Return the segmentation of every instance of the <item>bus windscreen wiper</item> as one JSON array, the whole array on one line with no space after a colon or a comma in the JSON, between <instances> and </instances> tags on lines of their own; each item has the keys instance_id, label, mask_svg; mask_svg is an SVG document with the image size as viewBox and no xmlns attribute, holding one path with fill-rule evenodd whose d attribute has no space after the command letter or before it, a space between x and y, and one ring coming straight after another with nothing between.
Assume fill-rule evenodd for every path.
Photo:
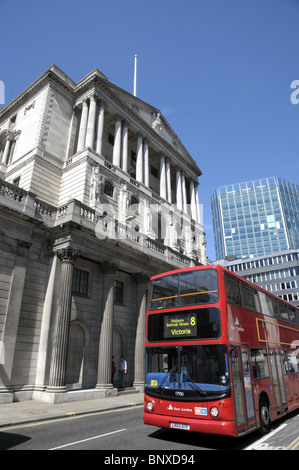
<instances>
[{"instance_id":1,"label":"bus windscreen wiper","mask_svg":"<svg viewBox=\"0 0 299 470\"><path fill-rule=\"evenodd\" d=\"M158 393L162 388L167 379L170 377L170 374L174 374L174 371L172 370L170 370L164 377L158 387L157 389Z\"/></svg>"},{"instance_id":2,"label":"bus windscreen wiper","mask_svg":"<svg viewBox=\"0 0 299 470\"><path fill-rule=\"evenodd\" d=\"M183 372L183 376L185 376L189 382L190 386L194 390L198 391L202 396L206 396L208 394L200 388L197 384L189 375L187 372Z\"/></svg>"}]
</instances>

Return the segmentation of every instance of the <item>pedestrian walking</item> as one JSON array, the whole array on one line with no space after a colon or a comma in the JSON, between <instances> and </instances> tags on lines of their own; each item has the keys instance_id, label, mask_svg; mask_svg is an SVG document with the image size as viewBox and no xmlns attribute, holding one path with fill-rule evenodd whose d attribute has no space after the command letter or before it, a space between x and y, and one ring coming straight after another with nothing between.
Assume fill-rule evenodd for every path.
<instances>
[{"instance_id":1,"label":"pedestrian walking","mask_svg":"<svg viewBox=\"0 0 299 470\"><path fill-rule=\"evenodd\" d=\"M120 381L119 388L124 388L124 381L125 375L127 372L127 363L123 356L121 356L119 363L119 368L118 366L119 372L119 379Z\"/></svg>"}]
</instances>

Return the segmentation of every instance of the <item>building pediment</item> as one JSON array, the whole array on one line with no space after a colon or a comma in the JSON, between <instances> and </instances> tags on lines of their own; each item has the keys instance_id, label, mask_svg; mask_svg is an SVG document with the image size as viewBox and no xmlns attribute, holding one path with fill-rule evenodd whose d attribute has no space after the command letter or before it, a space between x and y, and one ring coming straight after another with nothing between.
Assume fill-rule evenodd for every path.
<instances>
[{"instance_id":1,"label":"building pediment","mask_svg":"<svg viewBox=\"0 0 299 470\"><path fill-rule=\"evenodd\" d=\"M202 173L196 163L169 124L161 111L137 97L119 87L108 80L108 78L97 69L95 69L77 83L75 92L77 100L79 100L92 92L99 92L103 99L117 107L116 112L122 115L126 118L140 123L140 129L141 133L145 128L149 133L150 137L156 139L168 147L170 152L175 152L179 159L183 159L186 165L190 167L199 177Z\"/></svg>"},{"instance_id":2,"label":"building pediment","mask_svg":"<svg viewBox=\"0 0 299 470\"><path fill-rule=\"evenodd\" d=\"M179 155L179 157L183 159L188 166L189 166L200 176L202 173L198 166L167 121L162 112L158 109L120 88L109 82L107 84L114 95L124 104L127 109L134 113L137 119L142 120L142 123L147 125L148 130L151 132L151 135L162 141L172 148L170 149Z\"/></svg>"}]
</instances>

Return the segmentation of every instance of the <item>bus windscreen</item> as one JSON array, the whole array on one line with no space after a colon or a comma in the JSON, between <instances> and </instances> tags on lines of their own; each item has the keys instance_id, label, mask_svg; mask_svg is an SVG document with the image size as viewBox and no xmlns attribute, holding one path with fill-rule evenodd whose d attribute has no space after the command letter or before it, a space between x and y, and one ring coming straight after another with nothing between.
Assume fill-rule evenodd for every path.
<instances>
[{"instance_id":1,"label":"bus windscreen","mask_svg":"<svg viewBox=\"0 0 299 470\"><path fill-rule=\"evenodd\" d=\"M179 347L172 345L168 347L159 347L147 348L146 353L146 361L147 367L145 388L153 396L176 397L184 397L184 400L193 399L201 399L208 396L218 397L229 389L229 375L227 346L219 344L210 345L187 345Z\"/></svg>"},{"instance_id":2,"label":"bus windscreen","mask_svg":"<svg viewBox=\"0 0 299 470\"><path fill-rule=\"evenodd\" d=\"M149 300L149 310L153 310L193 305L214 303L218 301L219 294L218 287L218 278L216 270L210 269L205 269L201 270L194 270L168 275L152 280L151 284Z\"/></svg>"}]
</instances>

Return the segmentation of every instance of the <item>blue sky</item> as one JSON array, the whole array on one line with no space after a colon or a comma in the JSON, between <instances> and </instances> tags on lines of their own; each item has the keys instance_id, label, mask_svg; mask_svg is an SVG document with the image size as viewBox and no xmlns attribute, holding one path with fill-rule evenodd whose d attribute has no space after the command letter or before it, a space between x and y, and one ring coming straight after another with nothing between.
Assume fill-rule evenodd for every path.
<instances>
[{"instance_id":1,"label":"blue sky","mask_svg":"<svg viewBox=\"0 0 299 470\"><path fill-rule=\"evenodd\" d=\"M299 106L291 103L291 82L299 79L299 0L114 0L110 2L106 0L13 0L0 0L0 38L1 44L0 79L5 84L5 104L9 103L47 68L54 63L76 82L96 67L100 69L110 81L133 94L134 53L138 55L138 73L137 94L139 98L160 109L202 171L199 194L202 203L208 255L211 259L215 258L210 201L211 194L218 186L271 176L278 176L298 184L299 166Z\"/></svg>"}]
</instances>

